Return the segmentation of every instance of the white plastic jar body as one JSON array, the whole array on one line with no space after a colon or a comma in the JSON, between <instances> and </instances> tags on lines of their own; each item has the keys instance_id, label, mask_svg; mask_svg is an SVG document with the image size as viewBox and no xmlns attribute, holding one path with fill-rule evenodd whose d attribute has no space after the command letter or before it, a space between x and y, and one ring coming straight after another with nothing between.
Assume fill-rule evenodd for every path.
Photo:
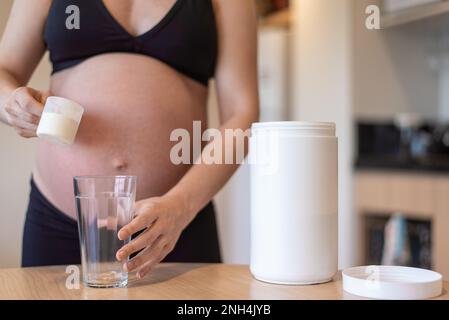
<instances>
[{"instance_id":1,"label":"white plastic jar body","mask_svg":"<svg viewBox=\"0 0 449 320\"><path fill-rule=\"evenodd\" d=\"M255 278L264 281L285 284L309 284L325 282L331 280L338 270L338 149L334 123L300 122L253 123L250 141L251 187L251 258L250 269Z\"/></svg>"}]
</instances>

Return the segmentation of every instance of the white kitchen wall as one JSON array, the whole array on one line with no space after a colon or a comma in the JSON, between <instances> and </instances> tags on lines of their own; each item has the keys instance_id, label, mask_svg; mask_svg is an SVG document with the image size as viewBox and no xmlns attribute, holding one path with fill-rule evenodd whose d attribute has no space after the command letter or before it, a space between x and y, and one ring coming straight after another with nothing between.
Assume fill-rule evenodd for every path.
<instances>
[{"instance_id":1,"label":"white kitchen wall","mask_svg":"<svg viewBox=\"0 0 449 320\"><path fill-rule=\"evenodd\" d=\"M354 264L354 251L356 250L354 238L355 222L352 205L352 93L353 80L352 75L352 41L354 0L293 0L293 8L297 21L293 34L295 39L292 56L293 68L292 101L293 115L296 120L311 121L328 121L336 123L339 142L339 250L339 265L341 269Z\"/></svg>"},{"instance_id":2,"label":"white kitchen wall","mask_svg":"<svg viewBox=\"0 0 449 320\"><path fill-rule=\"evenodd\" d=\"M368 30L365 26L365 8L371 4L381 5L381 0L356 0L355 4L354 37L354 65L354 112L356 117L373 119L377 118L381 119L390 118L400 112L408 112L417 113L427 117L435 117L438 112L438 73L432 68L429 47L429 34L423 31L425 26L432 21L420 22L384 30Z\"/></svg>"},{"instance_id":3,"label":"white kitchen wall","mask_svg":"<svg viewBox=\"0 0 449 320\"><path fill-rule=\"evenodd\" d=\"M11 267L20 266L22 234L23 224L27 202L28 202L29 182L34 162L34 142L20 137L10 128L0 123L0 238L0 267ZM40 89L47 89L49 84L50 67L47 56L45 56L32 78L30 86ZM2 35L13 0L0 0L0 33Z\"/></svg>"},{"instance_id":4,"label":"white kitchen wall","mask_svg":"<svg viewBox=\"0 0 449 320\"><path fill-rule=\"evenodd\" d=\"M437 62L439 69L439 76L438 80L439 88L438 86L439 92L438 99L439 103L438 110L438 119L447 123L449 123L449 89L448 91L449 85L449 52L441 54Z\"/></svg>"}]
</instances>

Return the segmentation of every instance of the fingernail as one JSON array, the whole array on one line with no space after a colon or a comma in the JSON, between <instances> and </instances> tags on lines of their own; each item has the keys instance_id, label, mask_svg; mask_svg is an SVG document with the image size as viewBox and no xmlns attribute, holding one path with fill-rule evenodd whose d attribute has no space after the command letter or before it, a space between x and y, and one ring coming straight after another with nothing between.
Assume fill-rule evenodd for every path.
<instances>
[{"instance_id":1,"label":"fingernail","mask_svg":"<svg viewBox=\"0 0 449 320\"><path fill-rule=\"evenodd\" d=\"M134 265L132 262L128 262L126 265L127 271L129 271L133 269Z\"/></svg>"},{"instance_id":2,"label":"fingernail","mask_svg":"<svg viewBox=\"0 0 449 320\"><path fill-rule=\"evenodd\" d=\"M138 272L137 275L138 279L141 279L146 275L142 272Z\"/></svg>"},{"instance_id":3,"label":"fingernail","mask_svg":"<svg viewBox=\"0 0 449 320\"><path fill-rule=\"evenodd\" d=\"M117 255L118 260L120 260L124 259L125 255L125 252L122 250L118 252Z\"/></svg>"}]
</instances>

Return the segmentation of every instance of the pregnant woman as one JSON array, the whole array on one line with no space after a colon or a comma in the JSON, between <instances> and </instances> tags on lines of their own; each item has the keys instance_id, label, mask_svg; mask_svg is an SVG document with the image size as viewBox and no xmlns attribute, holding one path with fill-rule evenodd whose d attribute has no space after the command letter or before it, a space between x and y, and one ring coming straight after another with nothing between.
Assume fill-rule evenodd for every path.
<instances>
[{"instance_id":1,"label":"pregnant woman","mask_svg":"<svg viewBox=\"0 0 449 320\"><path fill-rule=\"evenodd\" d=\"M86 110L75 142L72 146L54 144L41 140L37 141L37 163L31 183L31 190L24 231L22 265L27 266L80 263L80 257L72 179L76 175L138 175L136 217L118 233L122 239L143 230L136 238L117 253L117 259L121 260L140 251L125 266L141 278L160 261L177 261L220 262L220 255L213 206L210 201L236 170L237 165L208 165L204 163L176 165L170 161L170 150L176 142L170 142L170 133L179 127L193 132L193 121L201 121L203 131L207 126L208 80L215 78L222 132L226 129L246 129L258 118L256 51L256 17L253 1L228 0L16 0L0 45L0 117L24 138L34 137L47 94L26 86L29 78L47 49L53 66L49 93L76 101Z\"/></svg>"}]
</instances>

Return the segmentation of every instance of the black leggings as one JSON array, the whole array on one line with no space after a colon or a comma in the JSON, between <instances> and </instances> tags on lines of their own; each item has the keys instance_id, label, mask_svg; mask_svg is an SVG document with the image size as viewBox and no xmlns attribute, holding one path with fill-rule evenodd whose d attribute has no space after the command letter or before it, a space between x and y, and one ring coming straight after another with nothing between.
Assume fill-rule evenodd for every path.
<instances>
[{"instance_id":1,"label":"black leggings","mask_svg":"<svg viewBox=\"0 0 449 320\"><path fill-rule=\"evenodd\" d=\"M80 264L81 262L77 222L66 215L53 206L43 195L31 179L31 186L30 197L24 229L22 251L22 267L36 266ZM196 217L181 235L175 248L163 261L167 262L197 262L216 263L221 262L214 207L210 202Z\"/></svg>"}]
</instances>

